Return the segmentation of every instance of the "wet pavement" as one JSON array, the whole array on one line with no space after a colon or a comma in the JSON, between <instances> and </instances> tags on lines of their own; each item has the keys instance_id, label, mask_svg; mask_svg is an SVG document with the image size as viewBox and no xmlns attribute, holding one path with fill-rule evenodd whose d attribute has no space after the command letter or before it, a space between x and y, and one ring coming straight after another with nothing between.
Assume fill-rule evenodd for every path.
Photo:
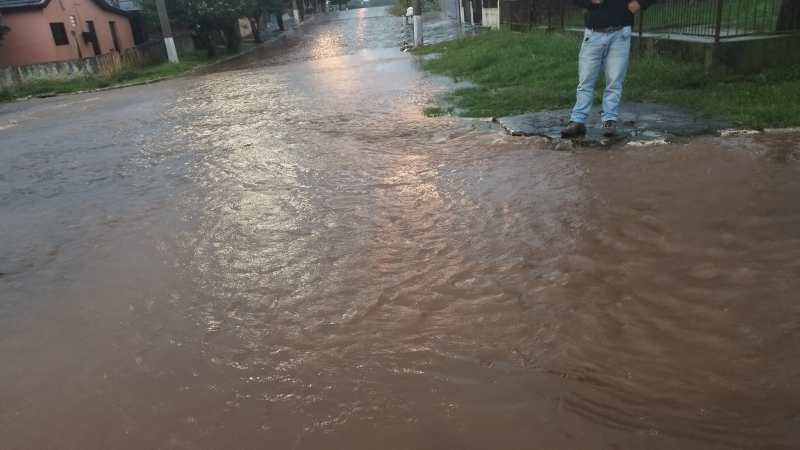
<instances>
[{"instance_id":1,"label":"wet pavement","mask_svg":"<svg viewBox=\"0 0 800 450\"><path fill-rule=\"evenodd\" d=\"M588 449L794 449L800 440L800 276L800 134L795 132L731 136L701 136L670 144L555 153L547 137L510 135L496 124L422 114L451 84L421 71L416 57L401 51L399 20L374 8L321 15L280 39L239 58L192 75L145 86L0 105L0 433L3 449L169 448L388 449Z\"/></svg>"},{"instance_id":2,"label":"wet pavement","mask_svg":"<svg viewBox=\"0 0 800 450\"><path fill-rule=\"evenodd\" d=\"M744 129L729 121L722 119L699 114L693 111L667 105L637 102L625 102L620 108L616 136L602 136L601 106L595 105L590 113L586 133L575 137L563 138L559 132L567 125L571 113L571 109L524 114L499 118L495 121L512 136L541 136L555 142L558 149L568 148L573 149L577 146L590 146L598 148L608 148L614 146L643 146L661 144L686 142L695 137L704 135L717 136L748 133L756 131Z\"/></svg>"}]
</instances>

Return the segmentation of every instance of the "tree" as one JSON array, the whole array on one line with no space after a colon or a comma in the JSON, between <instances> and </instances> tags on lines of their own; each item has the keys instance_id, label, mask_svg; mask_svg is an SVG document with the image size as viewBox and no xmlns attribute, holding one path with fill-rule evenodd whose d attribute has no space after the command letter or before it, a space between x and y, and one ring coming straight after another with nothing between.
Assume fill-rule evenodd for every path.
<instances>
[{"instance_id":1,"label":"tree","mask_svg":"<svg viewBox=\"0 0 800 450\"><path fill-rule=\"evenodd\" d=\"M261 39L258 30L258 23L262 15L269 15L270 13L274 13L278 21L279 28L282 32L285 30L282 18L283 10L288 7L290 0L249 0L250 6L248 7L249 13L247 17L250 22L254 35L255 42L260 43Z\"/></svg>"},{"instance_id":2,"label":"tree","mask_svg":"<svg viewBox=\"0 0 800 450\"><path fill-rule=\"evenodd\" d=\"M783 0L780 8L777 22L776 31L784 31L800 29L800 0Z\"/></svg>"},{"instance_id":3,"label":"tree","mask_svg":"<svg viewBox=\"0 0 800 450\"><path fill-rule=\"evenodd\" d=\"M259 31L258 24L261 18L264 14L268 14L268 10L266 8L266 0L253 0L250 10L250 14L247 16L250 23L254 38L255 43L260 43L262 42Z\"/></svg>"},{"instance_id":4,"label":"tree","mask_svg":"<svg viewBox=\"0 0 800 450\"><path fill-rule=\"evenodd\" d=\"M216 56L216 50L212 38L212 34L218 31L223 32L227 47L231 51L237 50L241 40L238 24L239 18L249 16L252 0L166 0L165 4L171 23L176 24L194 31L201 47L206 49L209 57ZM155 0L136 0L147 19L153 23L158 23Z\"/></svg>"},{"instance_id":5,"label":"tree","mask_svg":"<svg viewBox=\"0 0 800 450\"><path fill-rule=\"evenodd\" d=\"M267 9L268 13L276 14L276 19L280 30L285 32L285 28L283 20L283 12L291 7L291 0L267 0Z\"/></svg>"}]
</instances>

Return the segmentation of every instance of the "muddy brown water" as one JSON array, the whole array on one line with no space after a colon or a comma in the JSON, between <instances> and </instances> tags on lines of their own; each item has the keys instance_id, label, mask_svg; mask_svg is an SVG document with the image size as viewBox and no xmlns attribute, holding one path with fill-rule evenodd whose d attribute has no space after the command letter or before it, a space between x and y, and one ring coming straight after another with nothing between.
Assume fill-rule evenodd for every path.
<instances>
[{"instance_id":1,"label":"muddy brown water","mask_svg":"<svg viewBox=\"0 0 800 450\"><path fill-rule=\"evenodd\" d=\"M448 86L420 72L414 58L388 46L347 44L328 57L312 39L364 17L350 10L310 24L291 46L297 60L279 48L255 53L227 68L150 86L1 105L0 112L0 433L3 449L218 449L222 448L329 449L794 449L800 441L800 135L791 133L699 139L687 144L601 151L553 152L542 139L511 137L484 122L424 117L420 110ZM395 20L374 16L363 26L394 30Z\"/></svg>"}]
</instances>

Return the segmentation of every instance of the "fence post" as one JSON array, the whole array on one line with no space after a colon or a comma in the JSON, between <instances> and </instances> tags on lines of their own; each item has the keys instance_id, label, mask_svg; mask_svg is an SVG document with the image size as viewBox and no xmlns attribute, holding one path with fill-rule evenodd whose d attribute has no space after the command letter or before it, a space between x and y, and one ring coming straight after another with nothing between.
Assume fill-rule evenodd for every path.
<instances>
[{"instance_id":1,"label":"fence post","mask_svg":"<svg viewBox=\"0 0 800 450\"><path fill-rule=\"evenodd\" d=\"M717 6L715 27L714 42L719 44L720 38L722 21L723 5L723 0L717 0Z\"/></svg>"},{"instance_id":2,"label":"fence post","mask_svg":"<svg viewBox=\"0 0 800 450\"><path fill-rule=\"evenodd\" d=\"M644 14L644 10L640 10L639 13L639 21L638 32L640 39L643 35L643 28Z\"/></svg>"},{"instance_id":3,"label":"fence post","mask_svg":"<svg viewBox=\"0 0 800 450\"><path fill-rule=\"evenodd\" d=\"M547 0L547 13L548 17L547 24L547 31L550 31L552 28L551 21L552 17L551 4L551 0ZM529 2L529 8L534 11L535 6L535 2L532 0L530 1Z\"/></svg>"}]
</instances>

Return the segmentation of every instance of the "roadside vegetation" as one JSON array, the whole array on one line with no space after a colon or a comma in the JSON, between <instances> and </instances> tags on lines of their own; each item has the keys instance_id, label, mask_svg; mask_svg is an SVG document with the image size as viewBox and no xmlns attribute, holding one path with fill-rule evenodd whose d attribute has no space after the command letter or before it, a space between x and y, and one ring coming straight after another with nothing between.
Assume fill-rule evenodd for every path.
<instances>
[{"instance_id":1,"label":"roadside vegetation","mask_svg":"<svg viewBox=\"0 0 800 450\"><path fill-rule=\"evenodd\" d=\"M577 57L581 41L573 36L560 33L515 33L498 29L474 37L425 46L412 52L417 55L434 54L422 63L425 70L469 83L446 96L440 105L425 111L430 115L452 114L470 117L495 117L530 112L570 108L574 105L577 80ZM756 129L800 125L800 65L768 69L757 75L713 76L705 74L701 67L676 61L664 56L652 55L631 58L622 101L642 101L669 104L728 119ZM595 102L601 102L604 81L601 74L595 93Z\"/></svg>"},{"instance_id":2,"label":"roadside vegetation","mask_svg":"<svg viewBox=\"0 0 800 450\"><path fill-rule=\"evenodd\" d=\"M216 56L217 47L213 43L212 35L218 32L222 34L228 51L236 51L241 44L242 40L239 30L239 20L247 17L253 30L257 29L256 25L263 14L275 13L280 30L284 30L284 25L282 19L282 11L292 8L292 0L174 0L165 3L166 10L172 26L177 25L186 29L193 30L196 37L195 47L207 50L208 56L212 57ZM159 24L159 16L155 0L133 0L140 8L147 22L151 24ZM256 43L260 43L260 36L257 32L255 36ZM298 4L303 5L299 0Z\"/></svg>"},{"instance_id":3,"label":"roadside vegetation","mask_svg":"<svg viewBox=\"0 0 800 450\"><path fill-rule=\"evenodd\" d=\"M207 52L203 50L180 55L178 64L166 62L153 66L130 69L124 71L109 79L93 77L67 81L48 81L25 83L21 86L9 88L0 87L0 101L8 101L20 98L44 96L93 90L155 81L179 75L196 68L215 62L225 56L225 51L221 52L219 57L208 57Z\"/></svg>"}]
</instances>

